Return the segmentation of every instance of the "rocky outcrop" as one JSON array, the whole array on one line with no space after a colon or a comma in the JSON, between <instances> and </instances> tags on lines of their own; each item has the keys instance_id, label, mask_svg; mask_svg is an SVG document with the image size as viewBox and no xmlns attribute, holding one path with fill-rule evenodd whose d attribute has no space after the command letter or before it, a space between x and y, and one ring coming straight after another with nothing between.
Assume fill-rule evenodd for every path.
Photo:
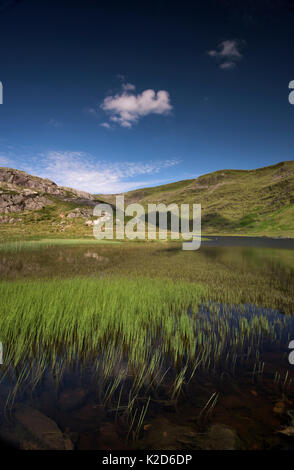
<instances>
[{"instance_id":1,"label":"rocky outcrop","mask_svg":"<svg viewBox=\"0 0 294 470\"><path fill-rule=\"evenodd\" d=\"M60 188L68 193L71 193L76 197L82 200L85 199L94 201L95 199L95 197L89 193L84 191L77 190L72 188L62 187L58 187Z\"/></svg>"},{"instance_id":2,"label":"rocky outcrop","mask_svg":"<svg viewBox=\"0 0 294 470\"><path fill-rule=\"evenodd\" d=\"M38 210L52 203L48 195L51 195L65 201L74 202L83 205L95 205L95 197L84 191L80 191L70 188L59 186L50 180L30 175L24 171L8 168L0 168L0 214L27 211ZM90 210L84 209L80 209L77 211L73 211L69 218L74 217L83 217L88 218L92 215Z\"/></svg>"},{"instance_id":3,"label":"rocky outcrop","mask_svg":"<svg viewBox=\"0 0 294 470\"><path fill-rule=\"evenodd\" d=\"M20 192L9 192L0 190L0 213L4 214L24 211L35 210L41 209L47 205L51 204L53 202L43 195L41 195L37 192L28 190L24 190Z\"/></svg>"},{"instance_id":4,"label":"rocky outcrop","mask_svg":"<svg viewBox=\"0 0 294 470\"><path fill-rule=\"evenodd\" d=\"M92 216L93 216L93 210L91 209L79 208L77 208L75 209L67 215L67 218L88 218Z\"/></svg>"},{"instance_id":5,"label":"rocky outcrop","mask_svg":"<svg viewBox=\"0 0 294 470\"><path fill-rule=\"evenodd\" d=\"M83 199L95 200L94 196L87 192L78 190L71 188L60 186L50 180L46 178L42 178L35 176L33 176L23 171L15 169L10 168L0 167L0 186L6 185L7 189L23 188L33 189L39 192L60 196L69 197L75 197Z\"/></svg>"},{"instance_id":6,"label":"rocky outcrop","mask_svg":"<svg viewBox=\"0 0 294 470\"><path fill-rule=\"evenodd\" d=\"M36 191L49 194L56 195L60 194L61 190L55 183L48 179L45 179L29 175L29 174L23 171L18 170L9 168L0 168L0 183L6 183L8 189L23 188L35 189ZM66 189L61 191L66 195Z\"/></svg>"}]
</instances>

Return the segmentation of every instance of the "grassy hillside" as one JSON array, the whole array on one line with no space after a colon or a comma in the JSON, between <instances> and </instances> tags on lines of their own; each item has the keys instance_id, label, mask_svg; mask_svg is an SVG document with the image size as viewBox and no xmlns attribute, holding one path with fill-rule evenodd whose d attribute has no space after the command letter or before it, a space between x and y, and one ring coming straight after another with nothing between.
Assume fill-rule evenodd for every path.
<instances>
[{"instance_id":1,"label":"grassy hillside","mask_svg":"<svg viewBox=\"0 0 294 470\"><path fill-rule=\"evenodd\" d=\"M294 160L254 170L223 170L203 175L195 179L186 180L161 186L136 190L124 194L126 203L138 202L147 207L148 203L178 203L202 203L202 228L203 234L213 234L283 236L294 237ZM86 225L86 218L80 217L71 218L67 216L73 211L78 208L91 210L96 201L115 202L115 195L101 195L91 199L82 199L79 194L69 194L64 189L55 185L53 190L59 194L54 194L46 192L48 181L39 178L38 182L43 185L36 194L45 196L51 204L37 210L26 210L0 214L0 240L6 240L49 237L70 238L93 237L93 227ZM6 183L1 183L0 188L3 194L8 192L12 194L16 191L16 195L23 194L23 187L18 184L11 185L6 189ZM54 183L50 182L49 191ZM11 170L18 175L18 170ZM93 219L90 215L88 219Z\"/></svg>"},{"instance_id":2,"label":"grassy hillside","mask_svg":"<svg viewBox=\"0 0 294 470\"><path fill-rule=\"evenodd\" d=\"M238 234L280 236L294 236L294 161L286 161L278 164L253 170L222 170L200 176L196 179L186 180L161 186L136 190L124 194L126 203L139 202L145 206L149 203L191 203L202 203L202 222L203 232L209 234ZM113 203L116 197L112 195L103 198Z\"/></svg>"},{"instance_id":3,"label":"grassy hillside","mask_svg":"<svg viewBox=\"0 0 294 470\"><path fill-rule=\"evenodd\" d=\"M0 241L23 239L34 239L51 236L49 238L68 238L93 237L93 227L85 225L85 218L67 218L68 214L81 205L73 202L62 201L59 198L48 195L46 196L51 200L52 204L44 207L38 210L32 211L17 212L9 214L5 214L10 220L15 219L16 223L0 223ZM81 206L84 208L88 206Z\"/></svg>"}]
</instances>

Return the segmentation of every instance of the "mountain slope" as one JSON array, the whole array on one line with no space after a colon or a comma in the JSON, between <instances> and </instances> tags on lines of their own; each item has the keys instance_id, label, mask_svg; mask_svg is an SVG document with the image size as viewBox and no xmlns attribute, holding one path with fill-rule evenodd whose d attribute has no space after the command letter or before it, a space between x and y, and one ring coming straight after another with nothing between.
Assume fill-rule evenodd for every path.
<instances>
[{"instance_id":1,"label":"mountain slope","mask_svg":"<svg viewBox=\"0 0 294 470\"><path fill-rule=\"evenodd\" d=\"M276 236L280 235L289 236L294 236L294 161L286 161L274 165L252 170L221 170L201 176L195 179L187 180L151 188L146 188L124 193L126 203L137 202L145 206L149 203L163 203L167 204L174 203L202 203L202 225L204 233L268 235ZM114 204L115 195L103 197Z\"/></svg>"},{"instance_id":2,"label":"mountain slope","mask_svg":"<svg viewBox=\"0 0 294 470\"><path fill-rule=\"evenodd\" d=\"M8 168L0 168L0 238L4 239L8 237L47 236L92 236L91 222L93 207L97 202L94 196L85 192L59 186L50 180L34 176L19 170Z\"/></svg>"},{"instance_id":3,"label":"mountain slope","mask_svg":"<svg viewBox=\"0 0 294 470\"><path fill-rule=\"evenodd\" d=\"M253 170L221 170L192 179L151 188L146 188L124 193L125 203L138 202L147 207L148 203L178 203L202 203L202 225L204 234L238 234L294 237L294 161L287 161L274 165ZM92 225L93 221L92 214L93 206L99 202L115 203L115 195L92 195L85 192L59 186L50 180L32 176L22 171L8 168L0 168L0 238L48 236L69 237L93 236Z\"/></svg>"}]
</instances>

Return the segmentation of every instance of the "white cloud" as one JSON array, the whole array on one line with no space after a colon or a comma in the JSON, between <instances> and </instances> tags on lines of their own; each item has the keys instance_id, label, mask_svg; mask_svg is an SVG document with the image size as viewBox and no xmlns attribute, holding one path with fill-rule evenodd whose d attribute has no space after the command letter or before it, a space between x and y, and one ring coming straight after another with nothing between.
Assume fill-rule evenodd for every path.
<instances>
[{"instance_id":1,"label":"white cloud","mask_svg":"<svg viewBox=\"0 0 294 470\"><path fill-rule=\"evenodd\" d=\"M218 45L216 50L212 50L208 51L208 55L213 58L219 63L219 67L224 70L233 69L238 61L242 59L242 55L240 51L240 47L244 44L244 41L238 40L224 40Z\"/></svg>"},{"instance_id":2,"label":"white cloud","mask_svg":"<svg viewBox=\"0 0 294 470\"><path fill-rule=\"evenodd\" d=\"M110 124L106 122L104 122L99 125L108 129L111 128Z\"/></svg>"},{"instance_id":3,"label":"white cloud","mask_svg":"<svg viewBox=\"0 0 294 470\"><path fill-rule=\"evenodd\" d=\"M134 87L136 86L130 83L124 83L122 86L123 90L126 91L134 91L136 87Z\"/></svg>"},{"instance_id":4,"label":"white cloud","mask_svg":"<svg viewBox=\"0 0 294 470\"><path fill-rule=\"evenodd\" d=\"M129 83L127 83L122 85L123 91L113 96L107 96L100 106L109 116L110 121L116 123L125 128L131 128L133 124L137 123L139 119L150 114L167 114L172 108L170 101L169 93L165 90L161 90L156 93L153 89L148 89L137 95L134 93L135 86Z\"/></svg>"},{"instance_id":5,"label":"white cloud","mask_svg":"<svg viewBox=\"0 0 294 470\"><path fill-rule=\"evenodd\" d=\"M228 70L232 69L236 67L236 63L232 61L227 61L222 63L219 65L219 69L220 68L224 70Z\"/></svg>"},{"instance_id":6,"label":"white cloud","mask_svg":"<svg viewBox=\"0 0 294 470\"><path fill-rule=\"evenodd\" d=\"M116 193L123 192L140 187L166 183L166 180L158 179L147 180L137 179L134 182L133 178L144 175L146 176L157 174L162 170L172 167L178 164L179 160L173 159L160 161L111 163L103 161L95 161L92 156L83 152L61 151L50 151L41 155L38 163L31 167L27 167L26 171L32 172L42 177L50 179L60 185L86 191L92 193Z\"/></svg>"}]
</instances>

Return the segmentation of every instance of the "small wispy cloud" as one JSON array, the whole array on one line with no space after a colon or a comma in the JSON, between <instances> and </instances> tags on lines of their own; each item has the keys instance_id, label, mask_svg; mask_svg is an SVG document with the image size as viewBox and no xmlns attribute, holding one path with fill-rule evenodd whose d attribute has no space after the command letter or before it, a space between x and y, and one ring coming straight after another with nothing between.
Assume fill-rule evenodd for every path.
<instances>
[{"instance_id":1,"label":"small wispy cloud","mask_svg":"<svg viewBox=\"0 0 294 470\"><path fill-rule=\"evenodd\" d=\"M149 177L178 164L180 160L174 159L158 161L140 162L123 162L111 163L104 161L97 161L90 155L84 152L62 151L50 151L41 154L37 162L32 166L27 166L26 170L44 178L48 178L60 185L86 191L92 193L118 193L141 187L151 186L157 184L164 184L166 180L156 178L145 180L142 176Z\"/></svg>"},{"instance_id":2,"label":"small wispy cloud","mask_svg":"<svg viewBox=\"0 0 294 470\"><path fill-rule=\"evenodd\" d=\"M207 52L209 56L215 59L218 63L220 68L224 70L228 70L232 69L236 67L237 62L241 60L243 56L240 51L241 47L246 43L242 40L233 39L235 40L225 40L220 43L215 50L210 50Z\"/></svg>"},{"instance_id":3,"label":"small wispy cloud","mask_svg":"<svg viewBox=\"0 0 294 470\"><path fill-rule=\"evenodd\" d=\"M123 83L122 87L124 91L134 91L136 87L134 87L136 86L130 83Z\"/></svg>"},{"instance_id":4,"label":"small wispy cloud","mask_svg":"<svg viewBox=\"0 0 294 470\"><path fill-rule=\"evenodd\" d=\"M92 106L87 106L83 108L83 112L86 114L90 115L94 117L97 117L98 115L97 109L96 109Z\"/></svg>"},{"instance_id":5,"label":"small wispy cloud","mask_svg":"<svg viewBox=\"0 0 294 470\"><path fill-rule=\"evenodd\" d=\"M167 114L172 110L172 106L170 102L170 97L168 92L164 90L156 91L152 89L148 89L138 94L135 93L135 85L128 83L122 83L122 91L114 95L107 96L100 105L100 107L109 117L109 121L117 124L125 128L130 128L139 121L139 119L150 114L157 114L162 115Z\"/></svg>"},{"instance_id":6,"label":"small wispy cloud","mask_svg":"<svg viewBox=\"0 0 294 470\"><path fill-rule=\"evenodd\" d=\"M51 118L48 123L49 126L52 127L57 128L61 128L62 126L62 122L58 120L54 119L56 118Z\"/></svg>"},{"instance_id":7,"label":"small wispy cloud","mask_svg":"<svg viewBox=\"0 0 294 470\"><path fill-rule=\"evenodd\" d=\"M108 129L111 128L110 124L106 122L104 122L99 125Z\"/></svg>"}]
</instances>

